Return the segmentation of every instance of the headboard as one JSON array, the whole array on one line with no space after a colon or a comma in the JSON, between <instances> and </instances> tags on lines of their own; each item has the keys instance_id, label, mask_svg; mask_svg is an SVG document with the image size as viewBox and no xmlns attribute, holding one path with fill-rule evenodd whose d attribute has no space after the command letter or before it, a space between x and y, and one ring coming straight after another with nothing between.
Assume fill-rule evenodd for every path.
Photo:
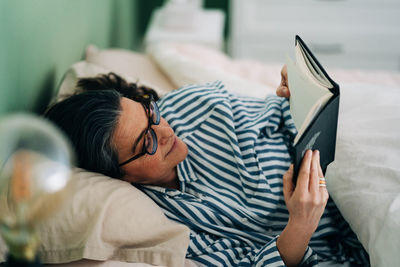
<instances>
[{"instance_id":1,"label":"headboard","mask_svg":"<svg viewBox=\"0 0 400 267\"><path fill-rule=\"evenodd\" d=\"M134 12L136 8L136 1L116 0L87 0L83 1L73 0L37 0L33 1L17 0L1 0L0 6L0 116L16 111L41 112L45 107L54 93L63 75L70 65L80 60L88 44L93 44L101 48L116 47L131 48L136 37Z\"/></svg>"}]
</instances>

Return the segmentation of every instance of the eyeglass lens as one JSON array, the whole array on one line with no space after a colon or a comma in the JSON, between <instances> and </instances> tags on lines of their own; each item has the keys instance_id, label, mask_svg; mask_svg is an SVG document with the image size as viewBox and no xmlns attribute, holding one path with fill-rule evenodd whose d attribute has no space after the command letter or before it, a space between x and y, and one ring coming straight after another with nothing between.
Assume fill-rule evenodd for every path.
<instances>
[{"instance_id":1,"label":"eyeglass lens","mask_svg":"<svg viewBox=\"0 0 400 267\"><path fill-rule=\"evenodd\" d=\"M157 104L153 101L151 101L149 107L149 117L151 120L152 124L158 125L160 121L160 115L159 110Z\"/></svg>"},{"instance_id":2,"label":"eyeglass lens","mask_svg":"<svg viewBox=\"0 0 400 267\"><path fill-rule=\"evenodd\" d=\"M147 132L144 142L147 153L151 155L155 153L157 149L157 137L153 129L151 127Z\"/></svg>"},{"instance_id":3,"label":"eyeglass lens","mask_svg":"<svg viewBox=\"0 0 400 267\"><path fill-rule=\"evenodd\" d=\"M148 109L149 113L149 128L146 134L145 138L144 143L147 153L151 154L151 155L155 153L157 149L157 137L154 131L150 126L152 125L150 124L157 125L160 123L160 115L158 107L156 103L152 100L149 105Z\"/></svg>"}]
</instances>

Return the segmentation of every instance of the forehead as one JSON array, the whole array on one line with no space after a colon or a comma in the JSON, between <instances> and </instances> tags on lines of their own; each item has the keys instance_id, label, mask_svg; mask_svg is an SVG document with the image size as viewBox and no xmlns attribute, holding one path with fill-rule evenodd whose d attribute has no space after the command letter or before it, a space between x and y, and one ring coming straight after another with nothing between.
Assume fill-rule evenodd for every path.
<instances>
[{"instance_id":1,"label":"forehead","mask_svg":"<svg viewBox=\"0 0 400 267\"><path fill-rule=\"evenodd\" d=\"M147 115L141 103L132 100L124 97L122 97L120 103L121 107L121 111L118 122L117 127L114 133L114 141L118 147L123 143L128 143L132 144L139 136L141 132L147 127L148 121Z\"/></svg>"}]
</instances>

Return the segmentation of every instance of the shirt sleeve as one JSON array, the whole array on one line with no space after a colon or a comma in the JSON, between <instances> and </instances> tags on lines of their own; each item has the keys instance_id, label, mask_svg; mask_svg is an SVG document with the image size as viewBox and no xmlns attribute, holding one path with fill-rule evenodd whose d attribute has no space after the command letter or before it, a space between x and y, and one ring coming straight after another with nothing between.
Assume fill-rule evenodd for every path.
<instances>
[{"instance_id":1,"label":"shirt sleeve","mask_svg":"<svg viewBox=\"0 0 400 267\"><path fill-rule=\"evenodd\" d=\"M295 125L290 113L290 108L288 100L284 98L272 95L267 97L266 99L260 99L252 97L240 96L231 93L227 93L232 110L233 119L237 133L251 129L258 133L262 133L273 139L276 133L284 134L285 141L289 146L297 133Z\"/></svg>"},{"instance_id":2,"label":"shirt sleeve","mask_svg":"<svg viewBox=\"0 0 400 267\"><path fill-rule=\"evenodd\" d=\"M232 120L234 129L238 131L247 130L251 128L259 132L260 130L266 133L273 133L279 130L294 136L296 132L294 123L290 115L288 101L284 98L271 95L264 99L233 94L227 91L223 84L219 81L198 85L188 85L165 95L158 103L162 116L166 119L177 134L184 135L193 131L214 112L215 109L220 109L222 114L228 119Z\"/></svg>"},{"instance_id":3,"label":"shirt sleeve","mask_svg":"<svg viewBox=\"0 0 400 267\"><path fill-rule=\"evenodd\" d=\"M160 109L161 114L168 122L178 136L182 138L194 132L205 121L212 115L216 106L220 106L227 102L226 99L226 90L223 89L224 86L221 82L217 81L216 82L197 85L188 85L167 94L161 99L157 103Z\"/></svg>"},{"instance_id":4,"label":"shirt sleeve","mask_svg":"<svg viewBox=\"0 0 400 267\"><path fill-rule=\"evenodd\" d=\"M258 267L269 266L286 266L282 259L276 245L277 236L260 248L252 248L243 244L233 247L227 247L227 240L218 240L214 243L206 248L206 252L204 254L192 257L188 254L188 258L198 262L202 265L207 266L254 266ZM310 247L308 247L299 266L306 267L316 266L318 262L316 255ZM215 248L215 251L209 251Z\"/></svg>"},{"instance_id":5,"label":"shirt sleeve","mask_svg":"<svg viewBox=\"0 0 400 267\"><path fill-rule=\"evenodd\" d=\"M260 267L263 266L285 266L283 261L277 248L276 241L278 236L271 241L258 251L255 257L254 266ZM318 261L316 255L310 247L307 247L306 251L299 265L298 266L306 267L313 266L317 265Z\"/></svg>"}]
</instances>

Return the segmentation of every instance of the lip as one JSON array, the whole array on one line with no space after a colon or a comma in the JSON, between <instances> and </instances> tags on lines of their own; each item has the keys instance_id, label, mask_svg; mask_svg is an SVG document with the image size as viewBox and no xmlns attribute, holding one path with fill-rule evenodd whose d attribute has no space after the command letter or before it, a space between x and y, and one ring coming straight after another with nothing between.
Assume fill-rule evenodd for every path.
<instances>
[{"instance_id":1,"label":"lip","mask_svg":"<svg viewBox=\"0 0 400 267\"><path fill-rule=\"evenodd\" d=\"M177 138L175 135L173 138L173 143L170 149L166 155L167 156L175 149L177 142Z\"/></svg>"}]
</instances>

